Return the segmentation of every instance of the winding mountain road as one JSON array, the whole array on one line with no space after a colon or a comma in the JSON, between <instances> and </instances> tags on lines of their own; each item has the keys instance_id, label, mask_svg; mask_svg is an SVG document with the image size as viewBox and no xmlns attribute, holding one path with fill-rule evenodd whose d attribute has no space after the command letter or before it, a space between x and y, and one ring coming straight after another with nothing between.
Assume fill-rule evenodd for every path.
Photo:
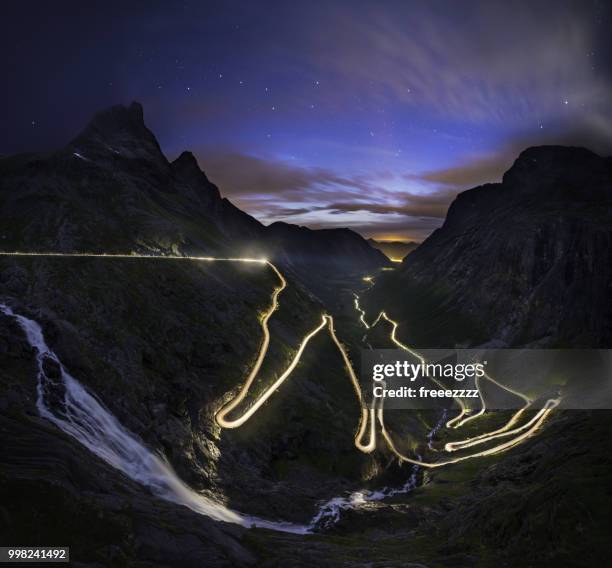
<instances>
[{"instance_id":1,"label":"winding mountain road","mask_svg":"<svg viewBox=\"0 0 612 568\"><path fill-rule=\"evenodd\" d=\"M527 422L513 428L520 420L533 401L524 395L485 375L486 379L516 396L522 398L525 403L501 428L459 441L447 443L443 451L452 452L484 444L497 439L509 437L507 441L481 451L434 462L428 462L404 454L398 450L391 434L386 428L384 420L384 403L380 402L377 406L366 407L360 384L346 348L337 337L332 316L324 313L318 326L304 336L288 366L275 381L271 384L241 413L236 412L240 404L244 402L259 373L269 348L270 338L268 323L273 314L278 308L278 298L287 286L287 281L277 267L267 259L245 258L223 258L200 256L154 256L134 254L71 253L49 252L0 252L1 257L36 257L171 260L182 260L196 262L230 262L253 263L264 265L273 271L279 282L272 292L270 306L262 316L260 321L263 337L256 359L248 375L236 393L217 410L215 417L217 424L223 428L238 428L246 423L290 376L297 366L310 341L322 330L326 329L340 353L361 409L359 424L354 438L356 448L365 453L372 453L377 447L377 421L383 439L389 449L399 460L428 468L435 468L475 458L497 454L516 446L535 434L552 411L559 403L560 399L549 399L539 411ZM367 324L365 311L359 307L359 297L355 294L355 307L360 315L359 319L367 332L383 320L391 325L390 340L395 345L423 362L424 358L397 338L398 323L389 317L385 311L381 311L372 323ZM482 408L472 416L461 399L456 399L461 412L445 424L449 428L457 428L485 414L486 404L478 385Z\"/></svg>"}]
</instances>

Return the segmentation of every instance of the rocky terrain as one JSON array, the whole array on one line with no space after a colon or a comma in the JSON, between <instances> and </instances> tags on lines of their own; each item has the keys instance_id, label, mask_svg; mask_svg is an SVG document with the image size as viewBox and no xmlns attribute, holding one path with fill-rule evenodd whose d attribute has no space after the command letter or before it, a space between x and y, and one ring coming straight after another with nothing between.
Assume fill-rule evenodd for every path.
<instances>
[{"instance_id":1,"label":"rocky terrain","mask_svg":"<svg viewBox=\"0 0 612 568\"><path fill-rule=\"evenodd\" d=\"M39 415L36 405L36 355L13 318L0 316L0 542L15 544L70 545L75 566L457 566L604 566L603 536L609 531L610 417L607 413L557 413L538 436L508 454L418 475L418 490L344 513L337 525L311 535L293 535L217 522L159 498L112 467ZM244 428L219 431L213 413L246 376L261 342L260 318L278 281L266 265L151 259L1 257L0 262L0 302L41 324L47 343L71 372L141 443L166 459L188 485L238 511L270 519L307 523L325 500L363 487L402 486L411 472L383 451L368 456L354 450L353 439L359 410L337 351L328 335L317 336L293 376ZM272 258L285 273L289 284L269 325L273 341L261 374L266 383L281 373L305 333L316 325L324 310L334 314L338 334L356 360L362 333L352 307L352 290L362 286L360 276L388 265L386 258L349 230L315 231L278 222L267 228L223 198L187 152L170 164L144 122L140 105L101 112L67 148L45 155L16 156L0 159L0 240L2 250L122 252L261 256ZM609 162L583 150L550 148L524 152L501 185L464 192L453 206L444 226L410 255L397 271L382 272L366 301L370 310L381 305L402 317L401 336L429 347L493 339L507 343L609 345L609 266ZM423 333L413 338L413 319L428 312L432 322L419 321ZM548 198L532 196L543 186ZM589 170L588 180L571 172Z\"/></svg>"},{"instance_id":2,"label":"rocky terrain","mask_svg":"<svg viewBox=\"0 0 612 568\"><path fill-rule=\"evenodd\" d=\"M445 223L408 256L396 271L383 273L361 302L371 310L386 309L400 321L400 335L403 342L421 347L487 345L568 348L612 346L612 162L585 149L550 146L525 149L499 184L488 184L461 193L450 207ZM611 526L606 510L612 502L609 485L612 474L611 446L612 416L610 411L557 411L538 437L498 459L488 458L429 473L407 506L389 504L382 514L398 523L398 535L403 533L420 552L410 557L428 566L600 566L610 562L606 535ZM410 529L403 527L402 515L416 519ZM377 529L364 518L366 535Z\"/></svg>"},{"instance_id":3,"label":"rocky terrain","mask_svg":"<svg viewBox=\"0 0 612 568\"><path fill-rule=\"evenodd\" d=\"M610 347L612 340L612 158L603 158L583 148L545 146L526 149L505 174L501 183L485 185L460 193L450 207L444 224L406 258L398 270L379 281L370 305L376 306L376 296L394 306L393 315L411 329L405 337L413 343L431 346L453 343L471 345L486 343L501 346L524 345L558 347Z\"/></svg>"}]
</instances>

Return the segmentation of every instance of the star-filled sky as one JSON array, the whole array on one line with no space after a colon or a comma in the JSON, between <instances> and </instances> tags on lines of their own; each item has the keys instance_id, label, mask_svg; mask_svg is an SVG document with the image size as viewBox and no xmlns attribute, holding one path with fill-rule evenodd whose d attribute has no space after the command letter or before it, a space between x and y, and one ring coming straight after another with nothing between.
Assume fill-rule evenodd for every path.
<instances>
[{"instance_id":1,"label":"star-filled sky","mask_svg":"<svg viewBox=\"0 0 612 568\"><path fill-rule=\"evenodd\" d=\"M0 154L60 148L78 133L96 110L138 99L144 106L146 120L170 160L187 148L195 154L203 170L233 202L265 223L281 220L316 227L348 226L374 238L421 240L442 223L448 205L458 191L486 181L496 181L524 147L545 143L582 144L600 153L612 154L612 22L609 5L602 1L390 1L330 0L186 2L154 1L22 1L4 5L0 22L0 59L2 66Z\"/></svg>"}]
</instances>

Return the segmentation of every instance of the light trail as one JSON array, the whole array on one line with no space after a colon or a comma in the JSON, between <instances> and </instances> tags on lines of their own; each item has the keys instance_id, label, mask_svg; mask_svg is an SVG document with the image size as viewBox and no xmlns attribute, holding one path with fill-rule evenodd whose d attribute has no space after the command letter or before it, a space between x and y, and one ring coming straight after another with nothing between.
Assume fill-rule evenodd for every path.
<instances>
[{"instance_id":1,"label":"light trail","mask_svg":"<svg viewBox=\"0 0 612 568\"><path fill-rule=\"evenodd\" d=\"M381 318L384 319L392 325L392 330L390 336L391 341L403 350L407 351L414 357L418 359L420 363L424 365L426 362L424 358L418 353L407 346L397 339L396 334L398 326L397 322L388 317L385 311L381 311L371 325L365 320L366 312L360 307L359 296L354 293L354 304L355 308L360 314L360 320L367 330L371 329L377 325ZM453 398L461 408L461 413L456 417L446 423L448 428L455 421L462 417L468 410L460 398ZM443 384L431 377L430 377L440 388L445 388ZM373 279L369 276L367 282L372 283Z\"/></svg>"},{"instance_id":2,"label":"light trail","mask_svg":"<svg viewBox=\"0 0 612 568\"><path fill-rule=\"evenodd\" d=\"M460 441L448 443L444 446L445 451L450 452L486 443L498 438L510 436L526 430L528 431L508 442L480 452L441 462L426 462L408 457L398 452L384 424L384 399L377 412L377 416L383 436L389 448L399 459L424 467L437 467L454 463L468 459L496 454L512 447L534 434L552 410L560 403L560 399L549 399L544 406L532 419L522 426L511 430L512 426L516 424L522 415L531 405L533 401L525 395L497 381L485 373L485 378L500 388L524 400L526 404L515 413L505 425L494 431ZM401 342L396 335L398 324L387 315L385 311L381 311L372 324L368 324L365 318L366 314L359 304L359 296L354 294L354 307L360 314L360 320L364 326L368 330L376 326L380 320L384 319L392 325L390 339L399 347L418 359L421 364L426 364L425 360L420 354ZM453 398L461 407L460 414L446 423L447 428L457 428L484 414L486 410L486 403L480 388L479 378L476 378L476 385L482 405L478 413L464 417L470 410L466 408L461 399ZM428 377L442 388L446 387L432 377ZM373 278L368 278L367 282L373 285Z\"/></svg>"},{"instance_id":3,"label":"light trail","mask_svg":"<svg viewBox=\"0 0 612 568\"><path fill-rule=\"evenodd\" d=\"M0 252L0 257L4 256L9 257L58 257L81 258L129 259L168 260L204 261L209 262L217 261L224 262L237 262L250 263L267 264L274 268L279 276L282 277L274 265L264 258L247 258L231 257L227 258L219 257L167 255L165 256L157 255L145 255L133 253L116 253L111 254L103 253L71 253L49 252Z\"/></svg>"},{"instance_id":4,"label":"light trail","mask_svg":"<svg viewBox=\"0 0 612 568\"><path fill-rule=\"evenodd\" d=\"M485 378L492 383L515 396L524 400L524 406L511 416L510 420L502 427L494 431L460 441L447 443L444 449L449 452L487 442L491 439L510 434L503 434L508 432L513 425L517 423L522 414L530 407L533 402L529 397L497 381L485 373ZM480 388L480 378L476 377L475 383L478 390L482 406L479 412L460 421L455 427L463 425L470 420L483 415L486 410L486 403ZM510 432L516 432L516 429Z\"/></svg>"},{"instance_id":5,"label":"light trail","mask_svg":"<svg viewBox=\"0 0 612 568\"><path fill-rule=\"evenodd\" d=\"M266 265L274 272L280 283L272 292L270 307L263 315L260 321L263 333L263 339L256 359L246 379L236 395L221 407L215 414L215 420L220 427L229 429L239 427L246 423L287 379L296 368L310 340L326 327L342 358L361 409L361 415L355 438L355 447L366 454L376 450L376 420L380 425L383 438L391 452L400 460L424 467L435 468L475 458L497 454L515 446L534 434L550 413L559 403L561 399L550 399L530 421L519 427L511 429L532 402L528 397L501 384L487 375L484 376L499 387L525 400L525 405L501 428L472 438L446 444L445 450L449 452L485 443L497 438L517 435L508 441L483 451L437 462L427 462L409 457L398 451L384 423L384 409L382 401L378 409L365 407L362 391L347 351L336 335L332 315L322 314L321 323L303 338L291 362L276 381L269 386L239 417L232 419L227 418L245 399L263 364L269 347L270 337L268 322L278 307L278 298L288 285L285 278L275 265L266 259L229 257L225 258L202 256L156 256L135 254L75 253L43 252L0 252L0 256L15 257L57 257L123 259L172 260L256 263ZM390 339L396 345L425 364L425 358L396 338L398 324L382 310L372 324L367 324L365 311L359 306L359 297L355 294L355 308L360 314L360 320L366 329L372 329L383 319L392 325ZM481 393L482 407L478 413L464 418L469 411L461 399L455 398L461 409L460 414L447 422L445 426L456 428L481 415L487 410ZM373 277L369 276L362 279L372 285ZM443 384L430 377L435 383L444 388Z\"/></svg>"},{"instance_id":6,"label":"light trail","mask_svg":"<svg viewBox=\"0 0 612 568\"><path fill-rule=\"evenodd\" d=\"M258 372L266 353L269 342L269 334L266 326L265 330L266 334L257 362L249 376L237 395L232 400L217 411L215 418L220 427L227 428L236 428L244 424L272 395L276 389L280 387L296 367L309 341L327 325L327 318L330 316L322 316L322 323L307 335L302 341L293 359L288 367L274 383L268 387L248 409L238 418L234 420L229 420L224 418L241 403L247 395L250 387Z\"/></svg>"},{"instance_id":7,"label":"light trail","mask_svg":"<svg viewBox=\"0 0 612 568\"><path fill-rule=\"evenodd\" d=\"M238 427L244 423L270 396L271 390L252 408L252 412L246 414L240 419L232 421L224 418L239 405L246 396L250 387L257 375L264 360L269 346L270 336L268 325L268 321L274 312L278 307L278 297L282 291L286 288L287 282L278 269L272 263L266 262L270 266L280 281L280 285L274 289L272 296L272 304L268 311L265 312L261 321L261 325L264 335L259 354L253 367L244 384L236 397L219 410L216 415L216 420L219 425L225 428L233 428ZM308 342L325 324L325 319L323 323L304 339L293 361L276 383L280 386L296 365L304 349Z\"/></svg>"},{"instance_id":8,"label":"light trail","mask_svg":"<svg viewBox=\"0 0 612 568\"><path fill-rule=\"evenodd\" d=\"M444 446L446 451L450 452L484 443L497 438L506 437L522 431L526 429L537 421L541 415L544 409L540 409L534 417L526 423L521 426L514 429L510 430L508 424L513 424L518 420L518 416L525 410L521 408L504 427L494 431L461 441L448 443Z\"/></svg>"},{"instance_id":9,"label":"light trail","mask_svg":"<svg viewBox=\"0 0 612 568\"><path fill-rule=\"evenodd\" d=\"M355 373L346 350L337 337L333 324L333 319L329 315L329 331L333 341L340 352L361 408L361 415L360 424L355 439L355 446L361 451L365 453L370 453L376 449L376 438L375 419L374 408L368 409L365 406L358 378ZM368 419L370 424L369 436L369 440L365 445L362 441L367 429Z\"/></svg>"},{"instance_id":10,"label":"light trail","mask_svg":"<svg viewBox=\"0 0 612 568\"><path fill-rule=\"evenodd\" d=\"M360 306L359 301L359 296L356 294L354 294L354 304L355 308L360 314L360 320L362 324L365 328L369 330L371 327L367 322L365 319L366 313ZM375 324L379 321L377 319L376 321L372 326L377 325Z\"/></svg>"},{"instance_id":11,"label":"light trail","mask_svg":"<svg viewBox=\"0 0 612 568\"><path fill-rule=\"evenodd\" d=\"M457 463L470 459L495 455L503 452L521 443L528 438L534 435L554 408L560 403L560 399L550 399L545 404L543 408L539 411L533 424L526 432L504 443L482 451L439 462L425 462L406 456L397 450L391 437L385 427L383 410L379 409L377 417L381 426L382 434L389 448L395 456L402 461L428 468L435 468Z\"/></svg>"}]
</instances>

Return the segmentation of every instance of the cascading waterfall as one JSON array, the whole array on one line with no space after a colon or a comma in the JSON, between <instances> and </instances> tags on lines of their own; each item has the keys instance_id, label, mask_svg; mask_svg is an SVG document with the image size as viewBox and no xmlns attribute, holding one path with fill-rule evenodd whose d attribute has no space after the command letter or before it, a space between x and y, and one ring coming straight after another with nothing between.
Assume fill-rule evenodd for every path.
<instances>
[{"instance_id":1,"label":"cascading waterfall","mask_svg":"<svg viewBox=\"0 0 612 568\"><path fill-rule=\"evenodd\" d=\"M196 492L183 482L166 461L148 449L134 434L130 432L91 394L68 372L58 357L46 343L39 323L17 313L4 303L0 303L0 312L16 321L24 332L28 342L35 350L38 369L37 380L37 409L40 415L77 440L93 453L135 481L149 488L153 494L165 500L186 506L195 512L219 521L298 534L308 534L318 529L329 527L340 519L341 511L360 507L367 503L410 492L417 486L419 466L413 466L411 474L405 484L398 488L384 488L376 491L364 490L356 491L345 497L336 497L324 503L308 525L270 521L236 512L210 498ZM430 433L430 441L445 419L446 413Z\"/></svg>"},{"instance_id":2,"label":"cascading waterfall","mask_svg":"<svg viewBox=\"0 0 612 568\"><path fill-rule=\"evenodd\" d=\"M6 305L0 302L0 311L17 322L23 330L30 345L35 349L38 368L37 395L37 408L41 416L49 420L66 433L75 438L92 452L136 482L146 486L158 497L187 507L196 512L217 520L241 525L247 527L257 527L305 535L309 530L307 526L289 523L269 521L239 513L193 490L180 479L169 464L146 448L136 436L124 428L116 418L67 371L57 356L46 344L40 325L34 321L14 312Z\"/></svg>"}]
</instances>

